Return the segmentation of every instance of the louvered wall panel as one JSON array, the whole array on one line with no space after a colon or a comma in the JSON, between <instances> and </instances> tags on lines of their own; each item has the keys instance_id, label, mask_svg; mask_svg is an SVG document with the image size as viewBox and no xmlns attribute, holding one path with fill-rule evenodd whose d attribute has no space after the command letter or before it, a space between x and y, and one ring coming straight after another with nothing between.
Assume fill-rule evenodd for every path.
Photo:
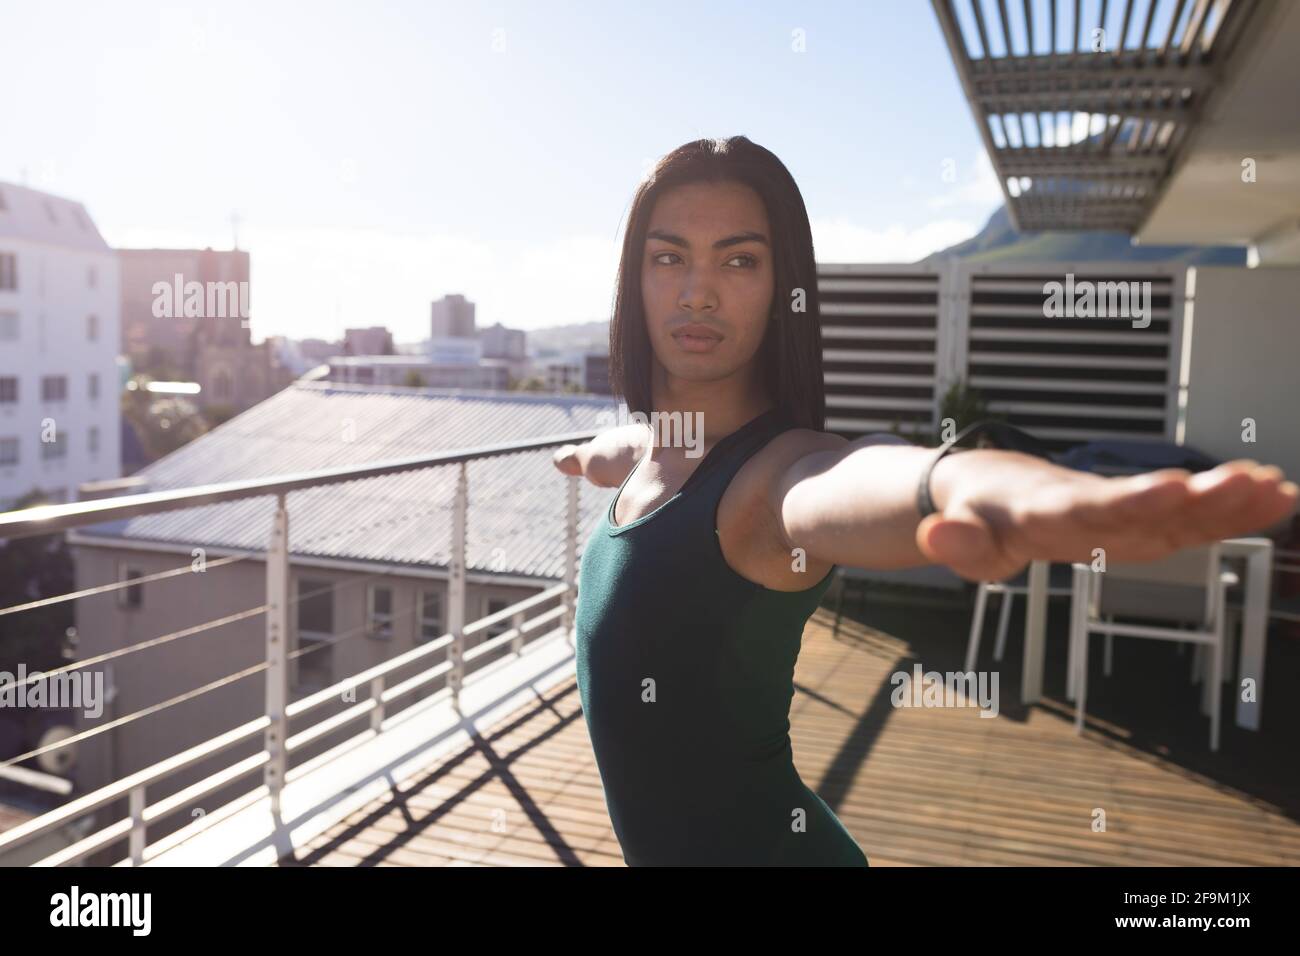
<instances>
[{"instance_id":1,"label":"louvered wall panel","mask_svg":"<svg viewBox=\"0 0 1300 956\"><path fill-rule=\"evenodd\" d=\"M1088 441L1108 439L1176 441L1186 267L1179 265L1115 263L1038 263L1030 265L974 265L952 261L933 265L822 264L818 266L828 430L849 438L893 428L938 430L940 400L950 384L961 379L982 392L992 408L1057 451ZM1048 282L1064 283L1071 272L1075 282L1151 282L1151 319L1148 327L1135 329L1132 318L1051 318L1044 313Z\"/></svg>"},{"instance_id":2,"label":"louvered wall panel","mask_svg":"<svg viewBox=\"0 0 1300 956\"><path fill-rule=\"evenodd\" d=\"M827 430L851 438L872 432L889 431L891 426L933 428L938 374L940 275L936 269L907 265L818 264L818 289L821 306Z\"/></svg>"},{"instance_id":3,"label":"louvered wall panel","mask_svg":"<svg viewBox=\"0 0 1300 956\"><path fill-rule=\"evenodd\" d=\"M970 384L982 392L992 408L1058 450L1084 442L1107 439L1174 441L1176 432L1185 268L1117 263L1080 263L1025 266L965 267L959 272L957 300L967 303L964 367ZM1145 327L1134 327L1134 318L1049 317L1044 314L1047 282L1064 283L1069 272L1076 282L1150 282L1150 323Z\"/></svg>"}]
</instances>

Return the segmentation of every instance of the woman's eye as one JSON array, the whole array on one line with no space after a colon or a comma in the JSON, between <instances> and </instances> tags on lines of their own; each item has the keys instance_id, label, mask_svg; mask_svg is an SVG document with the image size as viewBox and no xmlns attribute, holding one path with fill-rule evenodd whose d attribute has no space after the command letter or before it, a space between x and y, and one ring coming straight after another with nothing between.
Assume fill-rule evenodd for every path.
<instances>
[{"instance_id":1,"label":"woman's eye","mask_svg":"<svg viewBox=\"0 0 1300 956\"><path fill-rule=\"evenodd\" d=\"M748 254L739 254L727 260L727 264L739 262L739 267L748 269L755 268L758 260L753 256ZM666 265L675 264L674 260L681 260L676 253L666 251L652 254L652 261L657 264ZM666 262L665 257L672 257Z\"/></svg>"}]
</instances>

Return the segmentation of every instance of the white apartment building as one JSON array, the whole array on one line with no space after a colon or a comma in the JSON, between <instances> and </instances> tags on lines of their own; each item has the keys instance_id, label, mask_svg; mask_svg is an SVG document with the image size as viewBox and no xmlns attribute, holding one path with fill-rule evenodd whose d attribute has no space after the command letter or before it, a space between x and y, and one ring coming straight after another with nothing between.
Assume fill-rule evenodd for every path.
<instances>
[{"instance_id":1,"label":"white apartment building","mask_svg":"<svg viewBox=\"0 0 1300 956\"><path fill-rule=\"evenodd\" d=\"M120 418L119 395L120 308L118 260L80 203L21 186L0 182L0 511L9 510L17 500L37 487L57 501L75 501L80 483L120 477Z\"/></svg>"}]
</instances>

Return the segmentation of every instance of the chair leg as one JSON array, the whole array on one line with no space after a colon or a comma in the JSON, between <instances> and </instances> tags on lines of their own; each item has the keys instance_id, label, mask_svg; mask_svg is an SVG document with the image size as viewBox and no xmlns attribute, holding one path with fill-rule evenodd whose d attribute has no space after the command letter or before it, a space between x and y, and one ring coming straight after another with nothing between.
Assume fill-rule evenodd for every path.
<instances>
[{"instance_id":1,"label":"chair leg","mask_svg":"<svg viewBox=\"0 0 1300 956\"><path fill-rule=\"evenodd\" d=\"M1014 592L1007 590L1002 593L1002 598L994 656L995 661L1001 662L1006 640L1012 603L1014 599Z\"/></svg>"},{"instance_id":2,"label":"chair leg","mask_svg":"<svg viewBox=\"0 0 1300 956\"><path fill-rule=\"evenodd\" d=\"M1221 684L1222 673L1224 669L1224 635L1220 632L1216 644L1211 650L1210 678L1206 682L1206 686L1211 689L1212 698L1210 706L1210 748L1212 752L1217 752L1219 748L1223 691Z\"/></svg>"},{"instance_id":3,"label":"chair leg","mask_svg":"<svg viewBox=\"0 0 1300 956\"><path fill-rule=\"evenodd\" d=\"M1076 713L1075 718L1075 728L1077 734L1082 734L1083 729L1086 698L1088 647L1090 633L1085 623L1077 641L1075 667Z\"/></svg>"},{"instance_id":4,"label":"chair leg","mask_svg":"<svg viewBox=\"0 0 1300 956\"><path fill-rule=\"evenodd\" d=\"M1213 700L1217 692L1221 690L1218 674L1213 674L1215 662L1216 648L1203 644L1202 690L1203 712L1208 715L1211 713ZM1222 639L1221 633L1219 639L1220 643ZM1212 673L1215 678L1211 680Z\"/></svg>"},{"instance_id":5,"label":"chair leg","mask_svg":"<svg viewBox=\"0 0 1300 956\"><path fill-rule=\"evenodd\" d=\"M1104 655L1103 659L1104 669L1104 675L1108 677L1112 674L1112 633L1105 633L1104 644Z\"/></svg>"},{"instance_id":6,"label":"chair leg","mask_svg":"<svg viewBox=\"0 0 1300 956\"><path fill-rule=\"evenodd\" d=\"M835 621L833 629L833 635L837 635L841 620L846 582L845 578L841 575L837 588L836 612Z\"/></svg>"},{"instance_id":7,"label":"chair leg","mask_svg":"<svg viewBox=\"0 0 1300 956\"><path fill-rule=\"evenodd\" d=\"M1226 632L1224 636L1224 655L1222 671L1223 681L1228 684L1236 674L1235 663L1237 659L1237 644L1239 637L1239 629L1241 622L1241 617L1236 608L1230 608Z\"/></svg>"},{"instance_id":8,"label":"chair leg","mask_svg":"<svg viewBox=\"0 0 1300 956\"><path fill-rule=\"evenodd\" d=\"M965 671L970 672L974 670L977 657L988 592L985 584L981 581L977 587L977 592L965 663Z\"/></svg>"},{"instance_id":9,"label":"chair leg","mask_svg":"<svg viewBox=\"0 0 1300 956\"><path fill-rule=\"evenodd\" d=\"M1081 572L1075 569L1074 584L1071 597L1069 637L1067 655L1066 698L1072 701L1076 699L1076 666L1077 646L1082 628L1086 625L1086 620L1088 611L1087 598L1084 588L1085 581Z\"/></svg>"}]
</instances>

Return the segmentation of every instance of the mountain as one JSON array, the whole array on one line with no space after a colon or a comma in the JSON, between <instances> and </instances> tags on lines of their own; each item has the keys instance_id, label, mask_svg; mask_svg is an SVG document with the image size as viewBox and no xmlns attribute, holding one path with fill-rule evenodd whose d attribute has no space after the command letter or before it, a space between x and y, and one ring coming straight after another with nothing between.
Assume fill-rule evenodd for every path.
<instances>
[{"instance_id":1,"label":"mountain","mask_svg":"<svg viewBox=\"0 0 1300 956\"><path fill-rule=\"evenodd\" d=\"M1005 204L993 213L984 227L976 236L925 257L920 263L932 264L941 259L956 258L975 263L998 262L1084 261L1117 260L1132 262L1180 262L1186 265L1219 265L1246 266L1246 248L1237 246L1150 245L1132 245L1127 233L1102 231L1046 231L1021 233L1013 228Z\"/></svg>"},{"instance_id":2,"label":"mountain","mask_svg":"<svg viewBox=\"0 0 1300 956\"><path fill-rule=\"evenodd\" d=\"M526 330L528 353L541 357L574 352L604 352L608 350L609 334L609 322L605 320Z\"/></svg>"}]
</instances>

